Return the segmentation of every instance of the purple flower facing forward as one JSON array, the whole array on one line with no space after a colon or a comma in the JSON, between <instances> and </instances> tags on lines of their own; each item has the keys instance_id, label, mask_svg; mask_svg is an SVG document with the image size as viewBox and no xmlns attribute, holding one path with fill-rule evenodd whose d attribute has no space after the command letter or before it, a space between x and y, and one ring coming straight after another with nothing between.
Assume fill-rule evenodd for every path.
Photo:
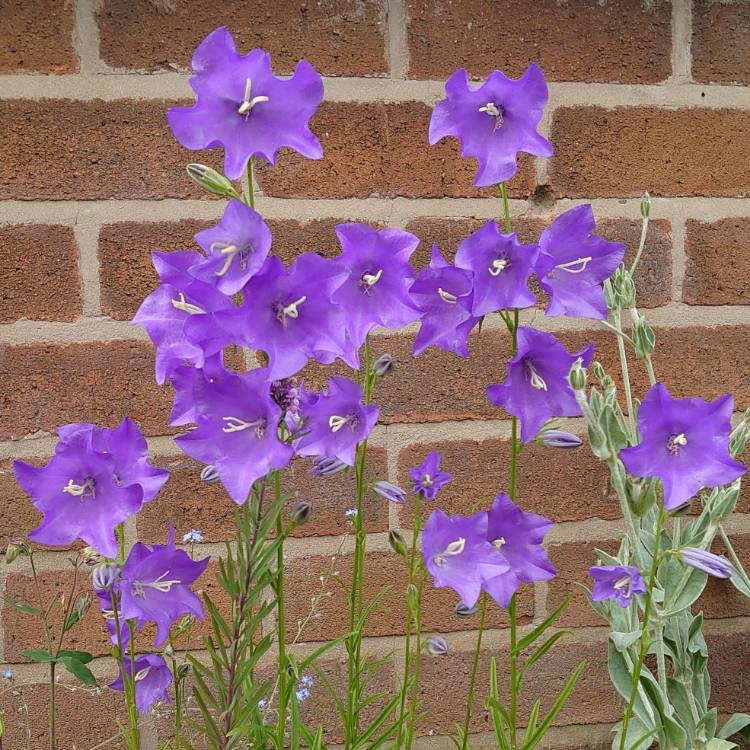
<instances>
[{"instance_id":1,"label":"purple flower facing forward","mask_svg":"<svg viewBox=\"0 0 750 750\"><path fill-rule=\"evenodd\" d=\"M44 519L38 528L29 533L29 538L45 545L68 545L80 538L103 555L113 558L117 555L115 527L140 510L144 503L153 499L169 476L168 471L149 466L147 443L135 423L126 418L116 429L101 428L91 424L76 423L58 428L59 439L52 459L43 467L36 467L17 460L13 464L16 479L23 490L33 498L35 507L43 513Z\"/></svg>"},{"instance_id":2,"label":"purple flower facing forward","mask_svg":"<svg viewBox=\"0 0 750 750\"><path fill-rule=\"evenodd\" d=\"M206 359L203 348L188 340L185 335L185 323L192 318L203 318L210 320L209 314L222 310L234 310L234 305L226 296L212 285L199 280L190 274L190 269L203 260L203 256L194 251L179 251L170 253L154 253L152 257L154 266L162 281L161 285L144 300L133 319L133 324L143 326L156 347L156 381L163 384L181 365L188 363L200 368L204 366Z\"/></svg>"},{"instance_id":3,"label":"purple flower facing forward","mask_svg":"<svg viewBox=\"0 0 750 750\"><path fill-rule=\"evenodd\" d=\"M621 607L625 608L629 606L634 595L641 595L646 593L646 585L638 568L627 566L619 566L610 565L606 566L594 566L589 569L590 574L595 582L591 596L594 601L602 601L614 598Z\"/></svg>"},{"instance_id":4,"label":"purple flower facing forward","mask_svg":"<svg viewBox=\"0 0 750 750\"><path fill-rule=\"evenodd\" d=\"M585 366L590 362L594 350L593 343L573 355L551 334L526 327L518 327L518 353L509 361L507 378L502 384L489 386L487 390L488 398L493 405L504 408L507 412L521 420L521 439L527 443L533 440L545 421L551 417L580 416L581 411L568 380L568 375L573 364L580 358Z\"/></svg>"},{"instance_id":5,"label":"purple flower facing forward","mask_svg":"<svg viewBox=\"0 0 750 750\"><path fill-rule=\"evenodd\" d=\"M507 181L516 173L518 155L521 151L546 158L553 154L553 146L536 130L548 98L547 86L540 68L532 64L526 70L521 78L516 80L507 77L500 71L493 71L481 86L471 87L466 69L458 69L445 84L446 98L438 102L433 111L429 128L429 141L432 146L445 136L453 136L460 140L462 156L476 158L479 167L475 182L480 187Z\"/></svg>"},{"instance_id":6,"label":"purple flower facing forward","mask_svg":"<svg viewBox=\"0 0 750 750\"><path fill-rule=\"evenodd\" d=\"M731 578L733 570L733 566L728 559L724 557L699 548L685 547L679 550L678 555L682 560L684 564L704 572L711 576L718 578L725 579Z\"/></svg>"},{"instance_id":7,"label":"purple flower facing forward","mask_svg":"<svg viewBox=\"0 0 750 750\"><path fill-rule=\"evenodd\" d=\"M370 330L378 325L388 328L400 328L418 319L419 311L409 295L409 289L414 278L414 271L408 261L420 241L414 235L399 229L389 228L378 230L362 223L346 223L337 226L336 231L342 250L337 262L347 273L346 279L333 295L333 301L340 305L346 316L346 324L355 350L359 350Z\"/></svg>"},{"instance_id":8,"label":"purple flower facing forward","mask_svg":"<svg viewBox=\"0 0 750 750\"><path fill-rule=\"evenodd\" d=\"M732 458L729 453L730 421L734 403L731 395L727 394L712 402L697 398L674 399L662 383L656 383L647 393L638 412L638 426L642 439L638 445L621 450L620 456L626 468L631 474L641 477L659 477L663 485L665 509L672 510L685 504L703 488L715 487L730 483L745 473L746 467Z\"/></svg>"},{"instance_id":9,"label":"purple flower facing forward","mask_svg":"<svg viewBox=\"0 0 750 750\"><path fill-rule=\"evenodd\" d=\"M420 329L415 339L413 350L416 357L424 352L429 346L434 345L463 357L468 357L468 338L471 331L480 320L472 315L472 275L470 271L453 266L445 261L437 245L433 245L430 266L422 271L410 288L411 298L421 312Z\"/></svg>"},{"instance_id":10,"label":"purple flower facing forward","mask_svg":"<svg viewBox=\"0 0 750 750\"><path fill-rule=\"evenodd\" d=\"M476 604L484 581L492 579L508 571L510 566L504 555L488 542L488 516L486 512L481 512L467 518L459 515L449 516L438 510L434 510L426 522L422 535L423 554L426 567L434 579L436 588L449 587L454 589L465 606L472 607Z\"/></svg>"},{"instance_id":11,"label":"purple flower facing forward","mask_svg":"<svg viewBox=\"0 0 750 750\"><path fill-rule=\"evenodd\" d=\"M217 225L197 233L195 238L200 247L206 252L207 257L190 267L190 274L201 281L215 286L224 294L230 296L240 291L249 279L260 270L270 250L272 242L271 232L261 215L240 200L232 199L227 205L222 218Z\"/></svg>"},{"instance_id":12,"label":"purple flower facing forward","mask_svg":"<svg viewBox=\"0 0 750 750\"><path fill-rule=\"evenodd\" d=\"M460 243L456 256L456 266L472 272L473 286L472 315L479 317L498 310L529 307L535 304L535 298L527 285L530 276L533 271L538 252L538 246L520 244L515 233L501 234L496 222L492 219Z\"/></svg>"},{"instance_id":13,"label":"purple flower facing forward","mask_svg":"<svg viewBox=\"0 0 750 750\"><path fill-rule=\"evenodd\" d=\"M556 569L547 556L543 547L544 537L553 525L552 521L539 515L523 511L511 501L507 494L501 493L495 499L488 513L488 527L487 538L491 545L502 553L510 566L508 570L484 582L484 590L502 607L507 607L512 596L522 583L530 583L540 580L549 580L555 577Z\"/></svg>"},{"instance_id":14,"label":"purple flower facing forward","mask_svg":"<svg viewBox=\"0 0 750 750\"><path fill-rule=\"evenodd\" d=\"M256 48L244 56L238 55L231 33L222 26L210 33L195 50L191 64L196 74L189 80L198 100L192 107L177 107L168 111L168 122L177 140L188 149L223 147L225 151L224 171L231 180L242 176L250 157L259 156L274 165L277 150L288 146L308 158L317 159L322 157L322 147L307 124L323 98L323 85L321 77L307 61L299 61L291 78L279 79L272 74L270 54Z\"/></svg>"},{"instance_id":15,"label":"purple flower facing forward","mask_svg":"<svg viewBox=\"0 0 750 750\"><path fill-rule=\"evenodd\" d=\"M154 654L149 654L137 658L135 662L135 677L136 705L138 712L142 715L147 715L152 705L159 700L171 702L168 689L172 681L172 673L162 657ZM123 677L121 673L117 679L109 685L111 689L122 692L124 688ZM129 659L125 659L125 670L130 677L131 671L131 665Z\"/></svg>"},{"instance_id":16,"label":"purple flower facing forward","mask_svg":"<svg viewBox=\"0 0 750 750\"><path fill-rule=\"evenodd\" d=\"M240 505L246 501L254 482L274 469L281 469L291 460L294 449L279 440L278 431L281 410L271 397L267 370L259 368L239 375L225 371L214 376L210 381L198 382L194 388L196 429L175 439L186 454L199 461L215 466L223 485L232 499Z\"/></svg>"},{"instance_id":17,"label":"purple flower facing forward","mask_svg":"<svg viewBox=\"0 0 750 750\"><path fill-rule=\"evenodd\" d=\"M169 538L167 545L154 545L152 550L139 541L133 546L120 574L120 615L123 620L135 619L140 629L146 622L153 621L157 628L155 646L167 641L171 625L183 614L189 613L203 620L203 607L198 597L190 590L190 585L202 574L209 562L209 557L194 562L185 550L175 548L173 529L170 525Z\"/></svg>"},{"instance_id":18,"label":"purple flower facing forward","mask_svg":"<svg viewBox=\"0 0 750 750\"><path fill-rule=\"evenodd\" d=\"M422 494L426 499L434 500L440 489L452 480L452 474L440 470L441 454L437 451L429 452L421 465L410 469L410 477L413 483L414 492Z\"/></svg>"},{"instance_id":19,"label":"purple flower facing forward","mask_svg":"<svg viewBox=\"0 0 750 750\"><path fill-rule=\"evenodd\" d=\"M298 455L335 458L350 466L354 466L356 445L367 437L377 422L380 410L377 406L363 404L363 392L359 385L343 377L330 377L327 391L322 391L317 399L310 399L301 407L303 416L307 421L307 433L295 444Z\"/></svg>"},{"instance_id":20,"label":"purple flower facing forward","mask_svg":"<svg viewBox=\"0 0 750 750\"><path fill-rule=\"evenodd\" d=\"M626 248L624 244L605 240L591 233L596 227L591 204L573 208L560 215L541 235L539 240L540 252L536 265L536 271L541 287L552 297L545 313L551 316L585 317L599 319L607 319L607 308L602 285L612 274L622 261Z\"/></svg>"}]
</instances>

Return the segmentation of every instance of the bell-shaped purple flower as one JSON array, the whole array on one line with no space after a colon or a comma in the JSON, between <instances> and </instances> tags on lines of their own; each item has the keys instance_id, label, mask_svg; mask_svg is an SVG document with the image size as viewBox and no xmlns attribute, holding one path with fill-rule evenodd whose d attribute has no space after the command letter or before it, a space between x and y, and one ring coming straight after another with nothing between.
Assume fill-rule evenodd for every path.
<instances>
[{"instance_id":1,"label":"bell-shaped purple flower","mask_svg":"<svg viewBox=\"0 0 750 750\"><path fill-rule=\"evenodd\" d=\"M171 671L163 658L155 654L149 654L137 658L135 662L135 694L137 711L142 715L147 715L152 705L159 700L171 702L168 689L173 679ZM122 692L124 688L123 676L121 673L116 680L108 685L111 689ZM126 673L131 676L131 665L129 659L124 660Z\"/></svg>"},{"instance_id":2,"label":"bell-shaped purple flower","mask_svg":"<svg viewBox=\"0 0 750 750\"><path fill-rule=\"evenodd\" d=\"M607 566L593 566L588 570L594 581L594 585L591 596L594 601L603 601L609 599L615 599L622 608L628 607L632 600L633 596L645 594L647 590L646 585L638 568L629 566L605 565Z\"/></svg>"},{"instance_id":3,"label":"bell-shaped purple flower","mask_svg":"<svg viewBox=\"0 0 750 750\"><path fill-rule=\"evenodd\" d=\"M257 155L273 165L278 150L283 147L292 148L307 158L318 159L322 157L322 147L307 124L323 98L323 81L310 63L304 60L298 63L292 76L281 80L272 74L270 55L261 49L255 49L243 56L238 55L231 33L222 26L210 33L195 50L192 62L194 74L189 83L197 95L197 102L191 107L179 107L168 110L168 122L177 140L188 149L225 148L224 172L231 179L237 179L242 175L250 158Z\"/></svg>"},{"instance_id":4,"label":"bell-shaped purple flower","mask_svg":"<svg viewBox=\"0 0 750 750\"><path fill-rule=\"evenodd\" d=\"M201 462L214 465L227 492L236 503L243 504L247 499L254 482L274 469L281 469L292 459L293 449L278 438L278 426L282 411L271 397L267 370L259 368L240 374L224 371L203 382L196 380L193 392L195 403L194 411L197 428L175 439L179 446L186 454Z\"/></svg>"},{"instance_id":5,"label":"bell-shaped purple flower","mask_svg":"<svg viewBox=\"0 0 750 750\"><path fill-rule=\"evenodd\" d=\"M405 490L397 485L386 481L380 480L382 481L376 481L372 486L373 491L377 494L390 502L398 504L402 504L406 501L407 494Z\"/></svg>"},{"instance_id":6,"label":"bell-shaped purple flower","mask_svg":"<svg viewBox=\"0 0 750 750\"><path fill-rule=\"evenodd\" d=\"M184 614L189 613L203 620L203 608L200 600L189 586L202 574L208 564L210 557L195 562L186 551L176 548L174 541L174 529L170 526L168 543L164 545L154 545L151 549L141 542L134 544L120 573L120 617L124 620L135 619L140 627L152 620L157 628L155 646L167 641L171 625Z\"/></svg>"},{"instance_id":7,"label":"bell-shaped purple flower","mask_svg":"<svg viewBox=\"0 0 750 750\"><path fill-rule=\"evenodd\" d=\"M488 513L488 542L503 554L510 566L509 570L484 582L484 590L502 607L507 607L512 596L522 583L530 583L541 580L549 580L555 577L556 569L549 559L543 547L544 538L553 525L552 521L537 514L525 512L511 501L507 494L501 493L495 499Z\"/></svg>"},{"instance_id":8,"label":"bell-shaped purple flower","mask_svg":"<svg viewBox=\"0 0 750 750\"><path fill-rule=\"evenodd\" d=\"M330 377L327 391L322 391L316 399L306 399L301 404L302 415L306 422L306 432L295 445L298 455L331 458L337 458L349 466L353 466L355 462L355 452L357 444L368 436L377 422L380 409L374 405L364 405L363 400L363 392L359 385L343 377Z\"/></svg>"},{"instance_id":9,"label":"bell-shaped purple flower","mask_svg":"<svg viewBox=\"0 0 750 750\"><path fill-rule=\"evenodd\" d=\"M215 286L224 294L230 296L240 291L249 279L260 270L270 250L272 242L271 232L261 215L240 200L232 199L227 205L220 221L215 226L197 233L195 238L200 247L206 252L207 256L190 267L190 274L201 281Z\"/></svg>"},{"instance_id":10,"label":"bell-shaped purple flower","mask_svg":"<svg viewBox=\"0 0 750 750\"><path fill-rule=\"evenodd\" d=\"M542 232L539 242L540 251L536 265L536 271L541 287L552 297L545 313L551 316L585 317L599 319L607 319L607 308L602 285L612 274L622 261L626 248L622 243L608 241L593 234L596 226L591 205L587 204L570 209L558 216L550 226Z\"/></svg>"},{"instance_id":11,"label":"bell-shaped purple flower","mask_svg":"<svg viewBox=\"0 0 750 750\"><path fill-rule=\"evenodd\" d=\"M684 505L703 488L715 487L731 483L746 472L746 467L731 457L729 451L730 422L734 402L732 396L727 394L710 403L700 398L674 399L662 383L657 383L648 390L638 412L638 426L642 441L637 445L620 451L620 456L626 468L631 474L641 477L657 477L662 481L665 510L671 510Z\"/></svg>"},{"instance_id":12,"label":"bell-shaped purple flower","mask_svg":"<svg viewBox=\"0 0 750 750\"><path fill-rule=\"evenodd\" d=\"M504 182L513 177L518 167L517 158L520 151L547 158L553 154L552 144L536 131L548 99L547 86L540 68L532 63L519 80L511 79L495 69L479 87L471 87L466 69L458 69L445 83L446 98L438 102L433 111L429 128L429 141L432 146L447 135L460 139L462 157L477 158L479 169L474 183L481 187Z\"/></svg>"},{"instance_id":13,"label":"bell-shaped purple flower","mask_svg":"<svg viewBox=\"0 0 750 750\"><path fill-rule=\"evenodd\" d=\"M440 489L452 480L452 475L441 470L441 455L439 451L434 451L427 454L422 464L411 469L409 473L412 480L415 493L420 493L425 499L434 500Z\"/></svg>"},{"instance_id":14,"label":"bell-shaped purple flower","mask_svg":"<svg viewBox=\"0 0 750 750\"><path fill-rule=\"evenodd\" d=\"M584 366L588 365L593 355L594 347L592 343L579 352L571 354L552 334L525 327L518 327L518 351L509 362L506 380L502 384L488 386L487 391L488 398L493 405L504 408L507 412L521 420L521 438L525 444L533 440L545 421L551 417L580 416L581 411L568 380L568 375L573 364L580 358Z\"/></svg>"},{"instance_id":15,"label":"bell-shaped purple flower","mask_svg":"<svg viewBox=\"0 0 750 750\"><path fill-rule=\"evenodd\" d=\"M472 272L473 286L472 314L478 318L501 309L533 307L536 300L527 285L534 268L538 252L537 245L521 245L515 233L501 234L496 221L490 220L460 243L456 255L456 266Z\"/></svg>"},{"instance_id":16,"label":"bell-shaped purple flower","mask_svg":"<svg viewBox=\"0 0 750 750\"><path fill-rule=\"evenodd\" d=\"M420 329L415 339L413 350L415 356L421 355L429 346L434 345L463 357L468 357L468 338L471 331L479 321L478 317L472 316L471 311L473 299L472 292L472 275L470 271L453 266L445 261L437 245L433 245L430 266L422 271L410 288L410 296L421 312L420 321Z\"/></svg>"},{"instance_id":17,"label":"bell-shaped purple flower","mask_svg":"<svg viewBox=\"0 0 750 750\"><path fill-rule=\"evenodd\" d=\"M733 567L730 561L724 557L700 548L684 547L679 550L678 554L684 564L699 570L713 577L723 579L727 579L731 578L733 571Z\"/></svg>"}]
</instances>

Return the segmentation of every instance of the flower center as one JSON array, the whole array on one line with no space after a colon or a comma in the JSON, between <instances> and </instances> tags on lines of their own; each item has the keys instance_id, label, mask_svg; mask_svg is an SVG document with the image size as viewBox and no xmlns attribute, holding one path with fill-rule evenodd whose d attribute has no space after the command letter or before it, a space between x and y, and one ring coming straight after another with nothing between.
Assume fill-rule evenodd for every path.
<instances>
[{"instance_id":1,"label":"flower center","mask_svg":"<svg viewBox=\"0 0 750 750\"><path fill-rule=\"evenodd\" d=\"M630 597L632 593L632 580L630 576L626 575L616 581L613 585L614 589L623 593L625 597Z\"/></svg>"},{"instance_id":2,"label":"flower center","mask_svg":"<svg viewBox=\"0 0 750 750\"><path fill-rule=\"evenodd\" d=\"M477 111L484 113L489 116L494 118L495 120L493 132L499 129L504 123L503 111L502 107L498 107L494 102L488 102Z\"/></svg>"},{"instance_id":3,"label":"flower center","mask_svg":"<svg viewBox=\"0 0 750 750\"><path fill-rule=\"evenodd\" d=\"M153 581L148 582L134 581L132 585L133 596L144 597L146 588L151 588L160 592L165 593L169 592L172 586L181 583L180 579L164 580L169 573L168 569Z\"/></svg>"},{"instance_id":4,"label":"flower center","mask_svg":"<svg viewBox=\"0 0 750 750\"><path fill-rule=\"evenodd\" d=\"M280 323L285 326L287 322L287 318L297 319L299 315L298 306L302 304L306 301L306 296L303 296L285 306L278 302L274 304L273 308Z\"/></svg>"},{"instance_id":5,"label":"flower center","mask_svg":"<svg viewBox=\"0 0 750 750\"><path fill-rule=\"evenodd\" d=\"M687 439L684 433L679 433L681 434L671 436L668 441L667 446L668 450L672 455L676 455L680 452L680 448L686 446L688 443Z\"/></svg>"},{"instance_id":6,"label":"flower center","mask_svg":"<svg viewBox=\"0 0 750 750\"><path fill-rule=\"evenodd\" d=\"M227 433L239 432L248 429L253 428L257 437L262 439L267 425L267 420L262 417L250 422L246 421L234 416L224 416L221 420L227 424L222 428L222 432Z\"/></svg>"},{"instance_id":7,"label":"flower center","mask_svg":"<svg viewBox=\"0 0 750 750\"><path fill-rule=\"evenodd\" d=\"M204 314L205 312L203 309L186 301L184 293L178 292L179 300L172 299L171 303L176 309L181 310L190 314Z\"/></svg>"},{"instance_id":8,"label":"flower center","mask_svg":"<svg viewBox=\"0 0 750 750\"><path fill-rule=\"evenodd\" d=\"M426 487L430 487L433 485L433 481L432 477L428 474L424 474L421 482L422 486Z\"/></svg>"},{"instance_id":9,"label":"flower center","mask_svg":"<svg viewBox=\"0 0 750 750\"><path fill-rule=\"evenodd\" d=\"M87 477L82 484L76 484L71 478L62 491L73 496L80 497L87 497L95 498L95 482L93 478Z\"/></svg>"},{"instance_id":10,"label":"flower center","mask_svg":"<svg viewBox=\"0 0 750 750\"><path fill-rule=\"evenodd\" d=\"M134 681L141 681L145 679L151 670L151 666L150 665L142 669L137 672L134 678Z\"/></svg>"},{"instance_id":11,"label":"flower center","mask_svg":"<svg viewBox=\"0 0 750 750\"><path fill-rule=\"evenodd\" d=\"M439 287L437 291L441 299L445 302L449 304L457 304L457 296L450 293L446 291Z\"/></svg>"},{"instance_id":12,"label":"flower center","mask_svg":"<svg viewBox=\"0 0 750 750\"><path fill-rule=\"evenodd\" d=\"M497 550L501 549L506 543L506 539L503 537L498 537L498 538L493 541L492 540L492 544Z\"/></svg>"},{"instance_id":13,"label":"flower center","mask_svg":"<svg viewBox=\"0 0 750 750\"><path fill-rule=\"evenodd\" d=\"M373 286L380 280L384 269L380 269L374 274L369 272L364 274L363 275L360 280L360 286L365 294L370 294Z\"/></svg>"},{"instance_id":14,"label":"flower center","mask_svg":"<svg viewBox=\"0 0 750 750\"><path fill-rule=\"evenodd\" d=\"M531 362L526 361L525 364L530 384L534 388L540 390L547 391L547 385L544 379L539 374Z\"/></svg>"},{"instance_id":15,"label":"flower center","mask_svg":"<svg viewBox=\"0 0 750 750\"><path fill-rule=\"evenodd\" d=\"M243 98L237 111L240 115L244 115L247 118L250 114L254 106L260 103L269 101L269 97L265 96L256 96L251 99L251 89L252 87L251 80L248 76L246 80L245 90Z\"/></svg>"},{"instance_id":16,"label":"flower center","mask_svg":"<svg viewBox=\"0 0 750 750\"><path fill-rule=\"evenodd\" d=\"M356 429L359 421L357 416L353 414L350 414L346 416L333 415L329 417L328 423L330 428L333 433L337 432L346 425L349 424L352 430Z\"/></svg>"},{"instance_id":17,"label":"flower center","mask_svg":"<svg viewBox=\"0 0 750 750\"><path fill-rule=\"evenodd\" d=\"M218 250L220 255L224 256L224 262L221 268L215 272L215 276L224 276L229 269L235 257L240 256L239 264L242 271L246 270L251 249L248 246L242 247L232 244L228 244L219 242L211 243L210 250L212 252Z\"/></svg>"},{"instance_id":18,"label":"flower center","mask_svg":"<svg viewBox=\"0 0 750 750\"><path fill-rule=\"evenodd\" d=\"M446 558L459 555L464 551L466 539L459 537L456 541L450 542L443 551L433 557L433 562L439 567L443 567L446 563Z\"/></svg>"},{"instance_id":19,"label":"flower center","mask_svg":"<svg viewBox=\"0 0 750 750\"><path fill-rule=\"evenodd\" d=\"M508 258L500 258L493 260L488 268L488 272L495 277L499 276L501 272L507 268L510 264Z\"/></svg>"}]
</instances>

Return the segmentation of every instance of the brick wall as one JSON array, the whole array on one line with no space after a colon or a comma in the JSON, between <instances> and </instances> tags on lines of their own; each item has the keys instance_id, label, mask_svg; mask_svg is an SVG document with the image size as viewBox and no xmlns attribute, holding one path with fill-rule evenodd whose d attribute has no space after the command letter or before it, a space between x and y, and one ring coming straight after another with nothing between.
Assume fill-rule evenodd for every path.
<instances>
[{"instance_id":1,"label":"brick wall","mask_svg":"<svg viewBox=\"0 0 750 750\"><path fill-rule=\"evenodd\" d=\"M174 472L165 490L127 529L129 539L162 540L167 519L179 530L202 528L212 553L231 532L231 508L221 490L198 485L195 466L179 457L166 424L171 392L154 384L151 344L127 322L156 279L148 262L151 250L191 247L192 234L220 216L222 205L197 192L182 169L188 159L216 165L219 153L188 154L171 138L163 113L171 101L191 99L186 70L194 45L215 26L227 24L243 49L262 44L283 73L304 55L325 75L326 101L312 123L325 148L325 160L313 163L285 153L274 171L262 170L259 208L274 228L276 252L288 259L301 250L335 252L334 224L347 218L405 227L423 237L417 263L424 265L431 240L452 254L461 236L501 210L492 191L472 187L474 165L458 158L455 142L427 148L426 123L446 76L461 64L482 76L495 66L517 75L531 60L540 63L552 85L542 129L558 149L552 160L525 159L511 186L511 210L519 232L531 238L554 215L581 199L591 200L607 237L637 243L639 194L648 189L654 198L652 230L638 282L658 334L657 373L681 395L736 393L738 410L750 406L750 7L741 0L350 0L247 2L241 0L22 0L0 6L0 255L3 273L0 301L0 545L29 531L38 518L7 472L10 457L48 458L56 424L80 420L112 425L130 413L147 433L154 456ZM504 484L510 423L484 399L484 385L501 378L507 340L488 322L466 362L433 350L412 361L409 332L376 336L375 350L392 352L400 369L378 389L384 423L375 432L372 470L397 482L428 449L439 447L456 478L442 498L450 511L468 511ZM604 470L585 450L565 455L534 447L522 454L519 487L523 504L558 520L549 548L562 576L523 591L520 608L527 624L544 616L584 574L594 546L607 547L617 535L618 516ZM549 746L601 748L619 711L607 678L603 623L578 599L566 616L576 636L544 664L543 678L529 684L543 697L554 692L583 653L590 665ZM312 482L300 465L298 495L314 501L315 517L289 545L290 620L303 617L339 543L352 486L342 479ZM750 709L741 674L750 670L750 606L725 583L711 582L703 601L712 651L715 701L722 712ZM424 734L444 734L461 715L474 623L453 618L451 595L429 591L426 628L448 633L453 655L426 663ZM13 665L14 685L0 690L10 748L22 746L20 725L28 712L33 748L44 747L46 701L42 671L19 656L39 635L24 617L4 608L0 636L0 661ZM388 612L373 621L366 640L372 652L388 652L402 637L402 569L388 550L386 530L410 527L411 508L393 509L374 497L369 505L369 590L395 583ZM90 748L111 732L119 706L110 693L64 692L60 747ZM559 330L570 344L595 339L604 363L613 364L613 341L595 325L525 314L536 326ZM99 655L93 669L102 680L113 675L99 614L92 611L71 641ZM327 599L304 637L320 641L342 630L339 594ZM66 551L42 553L43 583L52 592L66 584ZM0 567L0 595L16 596L29 590L28 569ZM731 527L750 559L750 511L747 492ZM504 616L496 616L486 646L502 653L507 641ZM166 723L157 719L146 726L146 749L153 750ZM331 707L317 696L309 705L313 714L332 726ZM347 541L336 567L345 575L351 545ZM394 672L385 668L378 678L386 688L395 686ZM487 733L487 718L478 710L473 730ZM341 667L334 656L325 667L338 680Z\"/></svg>"}]
</instances>

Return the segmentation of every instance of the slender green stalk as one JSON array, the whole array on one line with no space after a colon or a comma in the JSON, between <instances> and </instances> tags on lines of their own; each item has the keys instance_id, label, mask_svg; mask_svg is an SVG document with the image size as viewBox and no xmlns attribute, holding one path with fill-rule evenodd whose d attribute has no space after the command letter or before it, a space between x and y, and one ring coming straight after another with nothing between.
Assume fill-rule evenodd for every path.
<instances>
[{"instance_id":1,"label":"slender green stalk","mask_svg":"<svg viewBox=\"0 0 750 750\"><path fill-rule=\"evenodd\" d=\"M479 627L470 675L469 688L467 696L466 710L464 719L461 746L461 750L466 750L468 743L468 737L471 718L473 707L476 679L481 652L481 647L483 636L488 600L487 593L482 593L479 608L480 616Z\"/></svg>"},{"instance_id":2,"label":"slender green stalk","mask_svg":"<svg viewBox=\"0 0 750 750\"><path fill-rule=\"evenodd\" d=\"M43 613L41 617L48 653L52 654L52 638L48 620L49 614L49 610L44 606L37 572L34 560L33 550L30 550L29 557L35 588L38 609ZM50 750L57 750L56 727L56 695L55 672L55 664L53 660L50 665L49 706Z\"/></svg>"},{"instance_id":3,"label":"slender green stalk","mask_svg":"<svg viewBox=\"0 0 750 750\"><path fill-rule=\"evenodd\" d=\"M634 409L627 357L624 344L622 337L618 335L617 340L618 350L621 367L629 422L631 430L631 436L635 442L637 436L637 431L635 413ZM617 332L622 332L621 311L618 309L613 311L614 324Z\"/></svg>"},{"instance_id":4,"label":"slender green stalk","mask_svg":"<svg viewBox=\"0 0 750 750\"><path fill-rule=\"evenodd\" d=\"M245 184L244 197L245 201L251 208L255 209L255 194L253 174L254 160L255 157L251 157L248 161L245 177Z\"/></svg>"},{"instance_id":5,"label":"slender green stalk","mask_svg":"<svg viewBox=\"0 0 750 750\"><path fill-rule=\"evenodd\" d=\"M50 684L49 699L50 703L49 708L50 749L51 750L56 750L57 746L56 735L56 687L55 680L56 662L51 660L50 665Z\"/></svg>"},{"instance_id":6,"label":"slender green stalk","mask_svg":"<svg viewBox=\"0 0 750 750\"><path fill-rule=\"evenodd\" d=\"M649 216L647 215L642 218L642 227L638 250L629 271L632 277L636 270L644 249L649 223Z\"/></svg>"},{"instance_id":7,"label":"slender green stalk","mask_svg":"<svg viewBox=\"0 0 750 750\"><path fill-rule=\"evenodd\" d=\"M422 639L422 609L421 609L424 585L426 577L426 572L423 568L417 590L417 601L415 631L416 646L415 651L413 679L409 712L409 722L407 738L406 750L411 750L415 733L415 729L419 696L419 689L421 673Z\"/></svg>"},{"instance_id":8,"label":"slender green stalk","mask_svg":"<svg viewBox=\"0 0 750 750\"><path fill-rule=\"evenodd\" d=\"M116 640L116 656L123 682L123 691L128 712L129 726L127 741L129 750L139 750L138 715L135 702L135 674L131 661L131 672L129 676L125 664L117 599L114 590L111 586L109 591L112 607ZM131 628L130 632L132 645L133 633Z\"/></svg>"},{"instance_id":9,"label":"slender green stalk","mask_svg":"<svg viewBox=\"0 0 750 750\"><path fill-rule=\"evenodd\" d=\"M286 726L287 684L286 628L284 584L284 547L283 541L278 545L277 553L276 590L277 624L279 695L279 706L277 728L278 747L284 747L284 739ZM281 474L277 469L274 473L273 481L274 485L274 506L278 507L281 502ZM276 518L276 535L283 540L284 533L282 513L278 512Z\"/></svg>"}]
</instances>

